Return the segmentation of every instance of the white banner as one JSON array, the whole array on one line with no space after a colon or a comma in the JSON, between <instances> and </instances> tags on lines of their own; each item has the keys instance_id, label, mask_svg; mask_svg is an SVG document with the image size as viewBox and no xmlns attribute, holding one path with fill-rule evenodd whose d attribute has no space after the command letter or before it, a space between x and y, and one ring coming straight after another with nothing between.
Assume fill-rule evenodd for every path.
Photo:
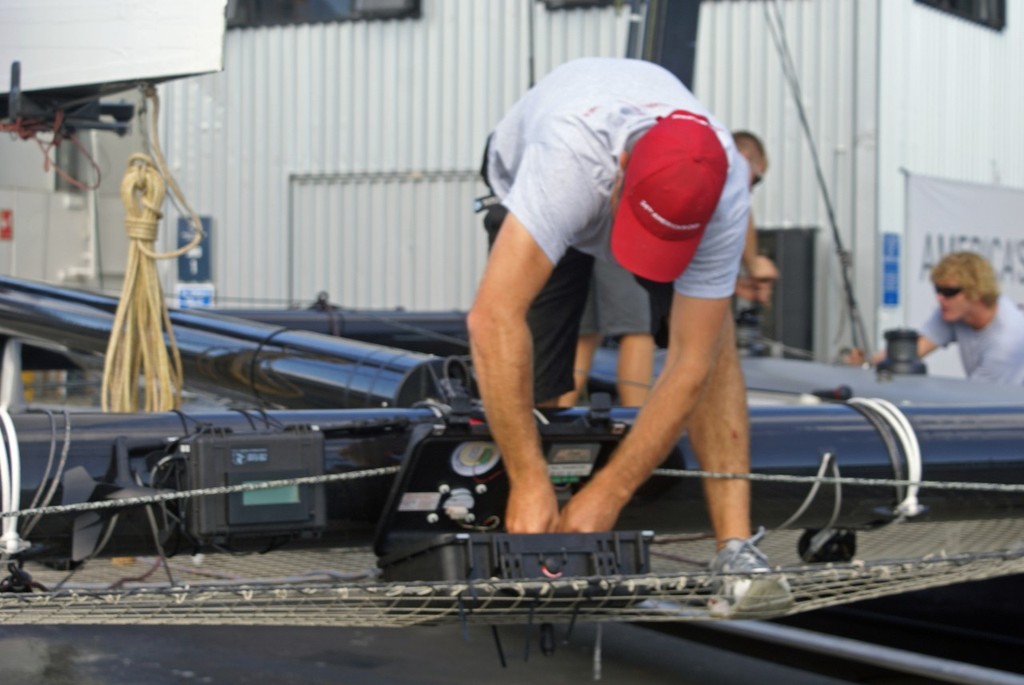
<instances>
[{"instance_id":1,"label":"white banner","mask_svg":"<svg viewBox=\"0 0 1024 685\"><path fill-rule=\"evenodd\" d=\"M919 328L938 305L929 276L932 267L947 253L957 251L973 251L985 256L995 269L1003 293L1024 304L1024 190L952 181L908 174L906 203L907 213L903 250L905 256L903 281L908 327ZM925 359L930 375L964 376L955 345L948 349L937 351Z\"/></svg>"}]
</instances>

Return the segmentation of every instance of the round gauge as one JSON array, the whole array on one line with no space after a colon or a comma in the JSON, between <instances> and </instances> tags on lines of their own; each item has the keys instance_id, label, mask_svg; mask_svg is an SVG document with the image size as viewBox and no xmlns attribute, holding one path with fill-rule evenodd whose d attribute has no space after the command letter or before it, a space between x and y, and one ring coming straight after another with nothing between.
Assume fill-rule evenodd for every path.
<instances>
[{"instance_id":1,"label":"round gauge","mask_svg":"<svg viewBox=\"0 0 1024 685\"><path fill-rule=\"evenodd\" d=\"M467 477L473 477L483 475L492 469L500 460L500 454L496 445L492 442L480 441L471 441L460 444L454 451L451 460L453 470L458 474Z\"/></svg>"}]
</instances>

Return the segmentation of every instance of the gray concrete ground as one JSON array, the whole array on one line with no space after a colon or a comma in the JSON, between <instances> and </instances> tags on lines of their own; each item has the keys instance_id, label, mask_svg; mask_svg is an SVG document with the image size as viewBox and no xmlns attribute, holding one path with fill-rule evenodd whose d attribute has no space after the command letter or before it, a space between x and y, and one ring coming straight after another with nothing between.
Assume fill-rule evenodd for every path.
<instances>
[{"instance_id":1,"label":"gray concrete ground","mask_svg":"<svg viewBox=\"0 0 1024 685\"><path fill-rule=\"evenodd\" d=\"M503 626L498 630L508 666L502 667L490 627L471 626L465 636L460 626L370 629L178 626L160 627L105 626L0 626L0 663L4 673L3 682L21 685L148 685L247 683L274 685L362 684L387 685L426 684L548 685L589 682L689 685L724 685L766 682L794 685L828 685L841 682L664 635L632 624L604 624L602 628L600 668L595 670L596 624L577 625L565 644L565 626L556 626L557 646L550 657L541 653L536 629L525 661L526 626Z\"/></svg>"}]
</instances>

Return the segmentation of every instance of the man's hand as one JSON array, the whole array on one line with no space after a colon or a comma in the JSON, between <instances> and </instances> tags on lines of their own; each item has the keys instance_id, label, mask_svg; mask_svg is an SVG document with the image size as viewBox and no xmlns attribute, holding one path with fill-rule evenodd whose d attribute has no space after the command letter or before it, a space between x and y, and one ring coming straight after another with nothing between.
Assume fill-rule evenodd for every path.
<instances>
[{"instance_id":1,"label":"man's hand","mask_svg":"<svg viewBox=\"0 0 1024 685\"><path fill-rule=\"evenodd\" d=\"M489 426L501 453L510 484L510 492L505 514L505 528L512 533L540 533L553 531L558 521L558 505L542 451L534 416L532 342L526 317L531 304L552 273L554 266L515 215L510 212L506 217L493 246L476 298L467 318L474 367Z\"/></svg>"},{"instance_id":2,"label":"man's hand","mask_svg":"<svg viewBox=\"0 0 1024 685\"><path fill-rule=\"evenodd\" d=\"M776 266L771 259L762 255L759 255L752 260L751 267L748 273L738 279L736 293L739 297L762 304L767 304L771 300L773 285L779 274Z\"/></svg>"},{"instance_id":3,"label":"man's hand","mask_svg":"<svg viewBox=\"0 0 1024 685\"><path fill-rule=\"evenodd\" d=\"M541 481L533 480L518 484L512 485L506 506L505 527L509 533L540 533L553 532L557 529L559 515L557 499L550 481L546 480Z\"/></svg>"},{"instance_id":4,"label":"man's hand","mask_svg":"<svg viewBox=\"0 0 1024 685\"><path fill-rule=\"evenodd\" d=\"M591 484L585 487L572 497L562 510L557 529L560 532L580 532L584 533L609 531L614 527L623 506L615 502L614 498L610 497L608 492Z\"/></svg>"}]
</instances>

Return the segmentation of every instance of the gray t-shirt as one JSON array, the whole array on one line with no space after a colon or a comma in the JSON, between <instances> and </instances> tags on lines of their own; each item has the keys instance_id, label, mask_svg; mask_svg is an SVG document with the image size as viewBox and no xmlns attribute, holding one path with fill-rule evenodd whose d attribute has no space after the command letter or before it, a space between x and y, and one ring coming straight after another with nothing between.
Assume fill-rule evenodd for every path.
<instances>
[{"instance_id":1,"label":"gray t-shirt","mask_svg":"<svg viewBox=\"0 0 1024 685\"><path fill-rule=\"evenodd\" d=\"M942 320L940 311L936 310L922 328L921 333L941 347L957 341L963 365L969 379L977 381L1019 385L1024 384L1024 314L1014 301L1002 294L997 301L997 310L994 319L982 329L977 330L960 322L948 323Z\"/></svg>"},{"instance_id":2,"label":"gray t-shirt","mask_svg":"<svg viewBox=\"0 0 1024 685\"><path fill-rule=\"evenodd\" d=\"M554 265L570 247L611 262L610 239L612 221L610 198L619 167L620 154L661 117L681 108L708 117L722 144L730 168L718 205L690 265L673 283L677 293L704 298L728 297L733 293L746 233L749 209L749 168L729 133L676 77L660 66L641 60L609 58L582 58L562 64L542 79L511 108L495 129L489 143L488 182L504 205L519 219Z\"/></svg>"}]
</instances>

